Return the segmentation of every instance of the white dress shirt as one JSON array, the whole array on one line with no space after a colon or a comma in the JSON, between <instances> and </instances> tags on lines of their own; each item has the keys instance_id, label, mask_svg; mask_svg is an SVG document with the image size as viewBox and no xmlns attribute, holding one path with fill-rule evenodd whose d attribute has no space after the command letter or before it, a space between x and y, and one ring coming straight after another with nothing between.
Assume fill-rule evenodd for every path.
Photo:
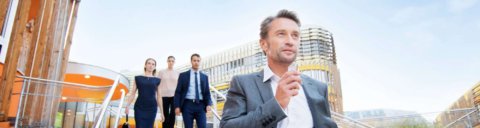
<instances>
[{"instance_id":1,"label":"white dress shirt","mask_svg":"<svg viewBox=\"0 0 480 128\"><path fill-rule=\"evenodd\" d=\"M300 86L298 95L291 97L290 101L286 109L284 109L284 113L288 116L286 118L282 120L277 124L277 128L312 128L313 126L313 121L311 112L304 92L303 87ZM280 77L275 75L270 68L269 68L267 64L264 68L264 75L263 82L267 82L270 78L271 82L271 86L274 96L276 95L276 92L280 78Z\"/></svg>"}]
</instances>

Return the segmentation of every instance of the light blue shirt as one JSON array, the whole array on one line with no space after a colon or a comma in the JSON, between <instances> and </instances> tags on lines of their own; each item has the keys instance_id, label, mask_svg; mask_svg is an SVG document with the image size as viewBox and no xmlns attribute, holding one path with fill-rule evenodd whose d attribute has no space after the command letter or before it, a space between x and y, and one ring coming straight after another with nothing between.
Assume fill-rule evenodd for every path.
<instances>
[{"instance_id":1,"label":"light blue shirt","mask_svg":"<svg viewBox=\"0 0 480 128\"><path fill-rule=\"evenodd\" d=\"M187 93L186 94L186 99L190 99L194 100L195 98L195 72L192 68L190 71L190 81ZM203 99L201 87L200 76L200 71L196 71L197 73L197 80L199 88L198 87L199 95L199 99L201 100Z\"/></svg>"}]
</instances>

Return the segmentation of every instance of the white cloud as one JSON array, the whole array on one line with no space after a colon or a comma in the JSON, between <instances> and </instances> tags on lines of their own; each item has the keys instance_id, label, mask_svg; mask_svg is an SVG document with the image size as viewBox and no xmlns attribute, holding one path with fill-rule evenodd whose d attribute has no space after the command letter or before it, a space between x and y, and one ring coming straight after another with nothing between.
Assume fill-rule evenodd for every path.
<instances>
[{"instance_id":1,"label":"white cloud","mask_svg":"<svg viewBox=\"0 0 480 128\"><path fill-rule=\"evenodd\" d=\"M476 4L478 0L449 0L446 2L448 2L447 4L451 12L461 12L468 9L472 7Z\"/></svg>"}]
</instances>

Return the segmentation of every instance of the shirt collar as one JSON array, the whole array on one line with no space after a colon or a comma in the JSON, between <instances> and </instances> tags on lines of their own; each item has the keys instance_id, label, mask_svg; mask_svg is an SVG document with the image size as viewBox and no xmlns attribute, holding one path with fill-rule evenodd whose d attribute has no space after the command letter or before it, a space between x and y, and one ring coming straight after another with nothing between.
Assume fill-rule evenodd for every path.
<instances>
[{"instance_id":1,"label":"shirt collar","mask_svg":"<svg viewBox=\"0 0 480 128\"><path fill-rule=\"evenodd\" d=\"M194 74L195 72L196 71L192 69L190 69L191 74ZM201 71L199 68L196 72L198 73L202 72Z\"/></svg>"},{"instance_id":2,"label":"shirt collar","mask_svg":"<svg viewBox=\"0 0 480 128\"><path fill-rule=\"evenodd\" d=\"M269 79L273 79L271 80L278 78L279 78L279 77L275 75L268 65L267 65L265 66L264 67L263 82L265 82L269 80Z\"/></svg>"}]
</instances>

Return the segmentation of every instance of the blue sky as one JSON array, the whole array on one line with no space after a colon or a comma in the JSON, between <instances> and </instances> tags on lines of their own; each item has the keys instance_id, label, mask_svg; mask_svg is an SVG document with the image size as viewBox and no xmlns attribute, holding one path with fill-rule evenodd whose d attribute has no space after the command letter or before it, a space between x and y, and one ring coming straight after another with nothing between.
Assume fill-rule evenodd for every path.
<instances>
[{"instance_id":1,"label":"blue sky","mask_svg":"<svg viewBox=\"0 0 480 128\"><path fill-rule=\"evenodd\" d=\"M421 0L413 1L384 0L296 1L235 1L231 0L221 1L188 1L184 0L172 1L145 0L141 1L121 0L81 0L70 56L70 60L109 68L116 71L127 70L141 70L145 59L149 57L156 58L159 62L158 68L166 68L166 56L171 55L177 56L177 65L188 63L190 54L195 52L205 56L258 39L259 25L262 19L270 15L274 15L279 9L289 9L297 12L304 25L322 26L334 34L343 91L345 110L361 110L383 108L410 110L420 112L433 112L443 110L480 80L480 43L478 38L480 31L480 15L474 13L480 12L480 3L476 0Z\"/></svg>"}]
</instances>

